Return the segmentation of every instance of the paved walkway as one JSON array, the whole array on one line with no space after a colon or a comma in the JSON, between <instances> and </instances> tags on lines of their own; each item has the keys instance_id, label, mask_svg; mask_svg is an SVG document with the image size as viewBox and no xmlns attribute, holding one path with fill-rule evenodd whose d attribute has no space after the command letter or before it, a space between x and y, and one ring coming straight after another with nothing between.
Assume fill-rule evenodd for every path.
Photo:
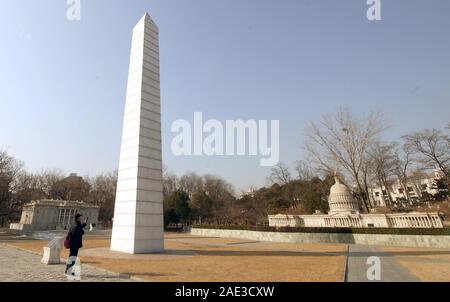
<instances>
[{"instance_id":1,"label":"paved walkway","mask_svg":"<svg viewBox=\"0 0 450 302\"><path fill-rule=\"evenodd\" d=\"M358 245L349 245L349 250L347 267L346 282L416 282L420 281L417 277L412 274L405 268L400 265L393 257L374 246ZM380 266L380 280L369 280L367 276L367 271L378 264L372 262L367 265L368 258L373 256L378 257Z\"/></svg>"},{"instance_id":2,"label":"paved walkway","mask_svg":"<svg viewBox=\"0 0 450 302\"><path fill-rule=\"evenodd\" d=\"M0 243L0 282L19 282L23 281L32 282L68 282L68 281L64 274L65 264L53 265L45 265L40 262L42 257L38 255L11 247L4 244ZM89 266L82 264L82 282L128 282L132 281L126 276L122 276Z\"/></svg>"}]
</instances>

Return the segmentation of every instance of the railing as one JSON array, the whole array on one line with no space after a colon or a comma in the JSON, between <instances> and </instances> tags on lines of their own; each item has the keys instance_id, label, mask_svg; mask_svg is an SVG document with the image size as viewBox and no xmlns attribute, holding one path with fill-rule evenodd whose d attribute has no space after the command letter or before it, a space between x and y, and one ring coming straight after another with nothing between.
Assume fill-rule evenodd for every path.
<instances>
[{"instance_id":1,"label":"railing","mask_svg":"<svg viewBox=\"0 0 450 302\"><path fill-rule=\"evenodd\" d=\"M437 213L410 213L406 214L367 214L337 217L326 215L269 215L269 226L276 227L340 227L359 228L370 227L393 228L442 228L443 224L442 217Z\"/></svg>"},{"instance_id":2,"label":"railing","mask_svg":"<svg viewBox=\"0 0 450 302\"><path fill-rule=\"evenodd\" d=\"M386 216L388 216L388 220L391 227L402 228L442 228L443 224L441 219L438 214L390 214Z\"/></svg>"}]
</instances>

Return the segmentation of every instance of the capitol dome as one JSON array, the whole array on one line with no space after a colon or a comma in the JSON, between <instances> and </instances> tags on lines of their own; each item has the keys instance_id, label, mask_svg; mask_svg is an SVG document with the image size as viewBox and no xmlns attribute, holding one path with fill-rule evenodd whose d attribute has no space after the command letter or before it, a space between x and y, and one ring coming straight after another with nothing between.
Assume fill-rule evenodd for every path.
<instances>
[{"instance_id":1,"label":"capitol dome","mask_svg":"<svg viewBox=\"0 0 450 302\"><path fill-rule=\"evenodd\" d=\"M330 210L329 214L339 213L354 214L359 213L359 209L358 202L354 197L352 193L340 180L337 174L335 176L335 184L330 188L329 203Z\"/></svg>"}]
</instances>

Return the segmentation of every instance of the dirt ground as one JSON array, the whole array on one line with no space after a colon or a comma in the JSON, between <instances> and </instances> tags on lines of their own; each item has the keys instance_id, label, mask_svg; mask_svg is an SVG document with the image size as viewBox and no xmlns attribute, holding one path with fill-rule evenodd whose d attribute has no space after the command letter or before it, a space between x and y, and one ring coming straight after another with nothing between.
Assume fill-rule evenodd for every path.
<instances>
[{"instance_id":1,"label":"dirt ground","mask_svg":"<svg viewBox=\"0 0 450 302\"><path fill-rule=\"evenodd\" d=\"M268 281L318 281L341 282L344 274L346 255L346 245L317 244L274 243L256 242L244 240L189 236L190 234L166 233L165 248L171 251L188 251L194 256L182 257L173 257L149 259L136 258L122 259L102 257L83 256L83 254L93 254L88 249L105 248L109 247L110 239L106 237L85 237L83 250L80 254L81 262L112 271L134 276L151 281ZM47 242L38 240L22 240L18 241L8 241L10 245L40 253ZM67 257L68 253L65 249L62 257Z\"/></svg>"},{"instance_id":2,"label":"dirt ground","mask_svg":"<svg viewBox=\"0 0 450 302\"><path fill-rule=\"evenodd\" d=\"M383 250L388 253L397 260L399 264L406 268L413 274L423 281L434 282L449 282L450 278L450 250L417 248L397 247L384 247Z\"/></svg>"}]
</instances>

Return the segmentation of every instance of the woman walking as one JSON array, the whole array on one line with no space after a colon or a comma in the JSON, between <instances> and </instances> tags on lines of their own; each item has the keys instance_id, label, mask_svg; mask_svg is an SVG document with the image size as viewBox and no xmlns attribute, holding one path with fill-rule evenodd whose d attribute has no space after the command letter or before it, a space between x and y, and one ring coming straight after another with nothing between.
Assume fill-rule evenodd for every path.
<instances>
[{"instance_id":1,"label":"woman walking","mask_svg":"<svg viewBox=\"0 0 450 302\"><path fill-rule=\"evenodd\" d=\"M87 224L88 218L86 218L84 223L81 223L81 219L82 215L80 214L76 214L75 217L75 223L70 230L68 235L70 238L70 252L68 261L65 272L67 274L68 270L75 265L78 254L79 249L83 247L82 241L82 237L84 234L84 228L85 228Z\"/></svg>"}]
</instances>

